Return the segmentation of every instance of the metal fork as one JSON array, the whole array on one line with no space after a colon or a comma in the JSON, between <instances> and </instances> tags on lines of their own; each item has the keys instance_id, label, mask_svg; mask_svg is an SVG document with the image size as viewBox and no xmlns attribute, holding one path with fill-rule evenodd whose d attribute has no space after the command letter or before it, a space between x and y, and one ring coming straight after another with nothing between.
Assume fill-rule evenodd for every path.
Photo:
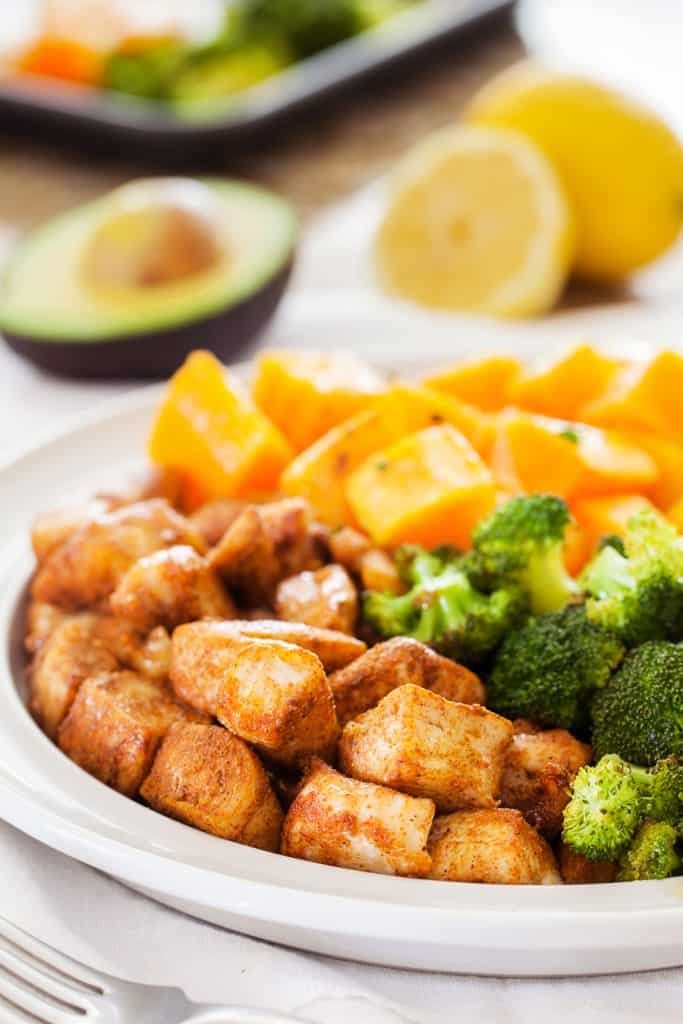
<instances>
[{"instance_id":1,"label":"metal fork","mask_svg":"<svg viewBox=\"0 0 683 1024\"><path fill-rule=\"evenodd\" d=\"M151 986L123 981L87 967L34 938L0 916L0 1023L5 1024L133 1024L212 1024L302 1024L297 1018L267 1011L235 1007L209 1007L191 1003L180 989Z\"/></svg>"}]
</instances>

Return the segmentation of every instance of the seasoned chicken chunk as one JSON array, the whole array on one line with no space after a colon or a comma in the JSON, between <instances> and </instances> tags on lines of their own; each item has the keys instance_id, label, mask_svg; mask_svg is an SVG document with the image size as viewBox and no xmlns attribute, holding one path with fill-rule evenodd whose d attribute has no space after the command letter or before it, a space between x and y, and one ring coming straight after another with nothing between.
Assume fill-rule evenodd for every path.
<instances>
[{"instance_id":1,"label":"seasoned chicken chunk","mask_svg":"<svg viewBox=\"0 0 683 1024\"><path fill-rule=\"evenodd\" d=\"M54 739L60 725L70 708L83 681L93 675L114 670L118 667L116 659L96 636L97 618L90 614L81 614L66 618L53 631L41 648L29 672L30 692L30 711L47 735Z\"/></svg>"},{"instance_id":2,"label":"seasoned chicken chunk","mask_svg":"<svg viewBox=\"0 0 683 1024\"><path fill-rule=\"evenodd\" d=\"M502 805L520 810L532 826L551 839L560 832L564 808L570 799L570 785L579 768L590 762L592 755L590 745L581 742L564 729L554 729L545 732L519 733L513 736L507 755L500 796Z\"/></svg>"},{"instance_id":3,"label":"seasoned chicken chunk","mask_svg":"<svg viewBox=\"0 0 683 1024\"><path fill-rule=\"evenodd\" d=\"M59 729L58 742L63 752L87 772L125 795L135 796L148 773L159 745L173 723L180 721L207 721L204 717L179 706L164 685L129 671L120 671L93 676L83 682L67 716Z\"/></svg>"},{"instance_id":4,"label":"seasoned chicken chunk","mask_svg":"<svg viewBox=\"0 0 683 1024\"><path fill-rule=\"evenodd\" d=\"M367 536L351 527L345 526L331 533L329 540L330 553L333 560L344 566L361 584L364 590L375 590L399 594L404 588L394 561L383 549L374 547Z\"/></svg>"},{"instance_id":5,"label":"seasoned chicken chunk","mask_svg":"<svg viewBox=\"0 0 683 1024\"><path fill-rule=\"evenodd\" d=\"M428 848L432 856L431 878L448 881L501 884L561 884L561 879L554 856L548 844L528 823L519 811L503 808L461 811L440 817L435 820L429 839Z\"/></svg>"},{"instance_id":6,"label":"seasoned chicken chunk","mask_svg":"<svg viewBox=\"0 0 683 1024\"><path fill-rule=\"evenodd\" d=\"M213 547L218 544L228 530L247 506L247 502L239 499L216 499L203 505L189 517L190 522L203 538L209 548Z\"/></svg>"},{"instance_id":7,"label":"seasoned chicken chunk","mask_svg":"<svg viewBox=\"0 0 683 1024\"><path fill-rule=\"evenodd\" d=\"M274 641L234 638L234 652L217 695L216 718L235 734L252 743L263 753L276 762L287 765L295 765L311 755L330 756L340 734L331 690L320 659L313 653L295 645Z\"/></svg>"},{"instance_id":8,"label":"seasoned chicken chunk","mask_svg":"<svg viewBox=\"0 0 683 1024\"><path fill-rule=\"evenodd\" d=\"M499 791L506 751L512 734L512 727L509 721L480 706L455 703L421 687L408 684L391 691L377 706L345 725L339 747L340 766L343 772L355 778L388 786L413 795L432 799L440 811L494 806Z\"/></svg>"},{"instance_id":9,"label":"seasoned chicken chunk","mask_svg":"<svg viewBox=\"0 0 683 1024\"><path fill-rule=\"evenodd\" d=\"M377 873L421 877L428 876L430 869L430 856L425 849L435 810L432 800L410 797L387 788L346 778L318 760L313 766L286 815L283 828L281 852L286 855L315 862Z\"/></svg>"},{"instance_id":10,"label":"seasoned chicken chunk","mask_svg":"<svg viewBox=\"0 0 683 1024\"><path fill-rule=\"evenodd\" d=\"M558 847L558 861L560 873L565 884L582 884L605 883L613 882L617 876L618 864L607 861L591 861L561 842Z\"/></svg>"},{"instance_id":11,"label":"seasoned chicken chunk","mask_svg":"<svg viewBox=\"0 0 683 1024\"><path fill-rule=\"evenodd\" d=\"M69 609L97 606L112 593L125 573L135 561L158 550L178 544L188 544L202 553L205 544L185 518L178 514L162 498L124 507L118 511L102 515L84 524L63 543L50 553L35 577L31 593L37 600L50 602Z\"/></svg>"},{"instance_id":12,"label":"seasoned chicken chunk","mask_svg":"<svg viewBox=\"0 0 683 1024\"><path fill-rule=\"evenodd\" d=\"M341 565L332 564L313 571L305 571L282 581L277 587L274 604L276 613L280 618L321 628L337 630L349 634L353 633L358 613L358 594L352 579Z\"/></svg>"},{"instance_id":13,"label":"seasoned chicken chunk","mask_svg":"<svg viewBox=\"0 0 683 1024\"><path fill-rule=\"evenodd\" d=\"M171 630L178 625L207 617L226 619L235 617L236 611L232 601L215 571L210 569L205 559L190 546L178 545L155 552L140 559L131 566L119 582L110 600L112 612L141 630L148 631L160 624Z\"/></svg>"},{"instance_id":14,"label":"seasoned chicken chunk","mask_svg":"<svg viewBox=\"0 0 683 1024\"><path fill-rule=\"evenodd\" d=\"M122 666L130 668L151 679L163 680L168 677L170 669L171 641L168 631L162 626L156 627L148 633L137 629L125 621L111 616L100 616L97 621L95 628L96 635Z\"/></svg>"},{"instance_id":15,"label":"seasoned chicken chunk","mask_svg":"<svg viewBox=\"0 0 683 1024\"><path fill-rule=\"evenodd\" d=\"M240 645L234 642L252 638L292 643L316 654L327 671L363 653L365 645L353 638L341 633L273 620L247 621L243 619L223 622L194 622L179 627L173 632L170 674L173 687L179 698L189 705L215 716L217 705L217 694Z\"/></svg>"},{"instance_id":16,"label":"seasoned chicken chunk","mask_svg":"<svg viewBox=\"0 0 683 1024\"><path fill-rule=\"evenodd\" d=\"M363 589L381 591L398 594L403 590L404 586L393 558L384 550L374 546L367 536L354 528L346 526L332 532L329 541L330 552L332 559L345 567L361 584Z\"/></svg>"},{"instance_id":17,"label":"seasoned chicken chunk","mask_svg":"<svg viewBox=\"0 0 683 1024\"><path fill-rule=\"evenodd\" d=\"M56 629L68 616L63 610L52 604L31 600L28 605L26 616L26 628L24 640L25 651L30 654L36 654Z\"/></svg>"},{"instance_id":18,"label":"seasoned chicken chunk","mask_svg":"<svg viewBox=\"0 0 683 1024\"><path fill-rule=\"evenodd\" d=\"M410 638L398 637L378 644L347 666L333 673L330 678L339 720L342 725L373 707L392 690L407 683L425 687L449 700L465 703L484 703L486 695L483 684L474 673L462 666L436 653L426 645Z\"/></svg>"},{"instance_id":19,"label":"seasoned chicken chunk","mask_svg":"<svg viewBox=\"0 0 683 1024\"><path fill-rule=\"evenodd\" d=\"M178 723L170 729L160 747L151 770L139 791L143 799L157 811L214 835L247 845L271 851L278 851L283 814L263 767L255 753L240 739L219 726L206 724Z\"/></svg>"},{"instance_id":20,"label":"seasoned chicken chunk","mask_svg":"<svg viewBox=\"0 0 683 1024\"><path fill-rule=\"evenodd\" d=\"M319 568L323 563L326 555L308 503L299 498L291 498L259 506L248 506L231 525L219 543L210 553L210 563L221 575L243 602L249 605L269 605L272 601L279 581L298 572Z\"/></svg>"},{"instance_id":21,"label":"seasoned chicken chunk","mask_svg":"<svg viewBox=\"0 0 683 1024\"><path fill-rule=\"evenodd\" d=\"M31 532L31 540L33 549L38 565L42 564L52 552L60 546L85 524L100 515L104 514L109 511L105 502L95 499L80 505L58 508L38 516L34 521Z\"/></svg>"}]
</instances>

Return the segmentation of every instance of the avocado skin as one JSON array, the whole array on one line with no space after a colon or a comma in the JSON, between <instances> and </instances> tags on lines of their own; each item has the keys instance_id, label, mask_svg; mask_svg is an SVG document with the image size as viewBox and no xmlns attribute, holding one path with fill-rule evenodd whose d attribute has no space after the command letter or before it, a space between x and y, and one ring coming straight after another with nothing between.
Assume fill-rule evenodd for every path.
<instances>
[{"instance_id":1,"label":"avocado skin","mask_svg":"<svg viewBox=\"0 0 683 1024\"><path fill-rule=\"evenodd\" d=\"M293 254L281 270L257 291L225 309L208 317L171 328L97 341L40 340L6 329L2 335L10 348L42 369L56 375L85 379L166 379L179 367L190 352L198 348L208 349L224 361L231 361L253 341L272 318L284 294L292 272L294 261Z\"/></svg>"}]
</instances>

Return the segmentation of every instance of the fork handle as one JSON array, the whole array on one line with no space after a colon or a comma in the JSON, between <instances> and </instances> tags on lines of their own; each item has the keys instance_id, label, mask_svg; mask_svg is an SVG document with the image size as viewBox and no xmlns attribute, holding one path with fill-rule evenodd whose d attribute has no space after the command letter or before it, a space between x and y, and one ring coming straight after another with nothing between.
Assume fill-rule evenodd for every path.
<instances>
[{"instance_id":1,"label":"fork handle","mask_svg":"<svg viewBox=\"0 0 683 1024\"><path fill-rule=\"evenodd\" d=\"M218 1006L205 1008L181 1023L182 1024L304 1024L301 1019L271 1011L248 1008Z\"/></svg>"}]
</instances>

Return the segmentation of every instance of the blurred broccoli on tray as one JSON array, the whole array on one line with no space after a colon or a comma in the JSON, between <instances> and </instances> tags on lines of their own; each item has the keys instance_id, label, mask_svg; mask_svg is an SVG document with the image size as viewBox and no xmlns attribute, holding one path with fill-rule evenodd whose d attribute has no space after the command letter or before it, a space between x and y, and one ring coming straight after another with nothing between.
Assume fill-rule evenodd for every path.
<instances>
[{"instance_id":1,"label":"blurred broccoli on tray","mask_svg":"<svg viewBox=\"0 0 683 1024\"><path fill-rule=\"evenodd\" d=\"M452 549L440 549L431 553L420 547L405 546L396 553L402 576L410 588L403 596L371 591L364 598L364 619L381 637L409 636L431 645L443 653L469 664L478 664L498 646L506 632L525 619L529 606L521 589L512 583L488 593L476 590L462 567L460 554Z\"/></svg>"}]
</instances>

